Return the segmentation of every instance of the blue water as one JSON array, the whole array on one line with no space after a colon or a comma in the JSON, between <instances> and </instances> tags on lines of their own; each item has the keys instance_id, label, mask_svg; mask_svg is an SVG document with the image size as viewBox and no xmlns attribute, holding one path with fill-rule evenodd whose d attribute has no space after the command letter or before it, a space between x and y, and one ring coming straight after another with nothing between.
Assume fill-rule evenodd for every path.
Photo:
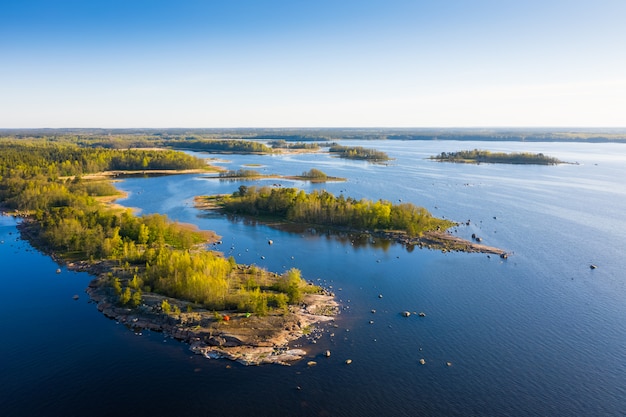
<instances>
[{"instance_id":1,"label":"blue water","mask_svg":"<svg viewBox=\"0 0 626 417\"><path fill-rule=\"evenodd\" d=\"M215 231L224 238L220 249L243 263L255 263L278 273L295 266L308 278L333 287L343 307L335 328L329 327L316 345L304 345L318 365L247 367L193 355L184 345L157 333L143 332L141 336L102 316L83 292L91 277L63 270L56 275L57 264L20 240L13 218L0 217L0 254L4 291L0 292L0 325L2 329L0 387L1 415L194 415L415 416L519 415L566 416L626 415L626 209L626 146L618 144L592 144L481 142L403 142L377 141L351 143L386 151L395 159L385 166L337 159L324 154L277 156L224 155L222 165L232 170L259 163L261 172L294 175L315 167L330 175L346 177L349 181L314 185L298 181L270 180L227 182L196 175L127 179L117 185L130 195L120 203L146 213L165 213L172 219ZM482 254L442 253L382 242L354 242L323 233L291 233L214 214L201 213L192 207L194 195L232 192L240 185L270 185L278 182L307 190L320 188L358 198L400 200L424 206L438 216L471 224L457 227L455 233L466 238L475 232L485 243L513 252L508 261ZM578 164L539 166L440 164L424 158L441 152L475 148L503 151L539 152ZM425 318L400 316L402 310L427 313ZM332 351L330 359L319 356L326 348Z\"/></svg>"}]
</instances>

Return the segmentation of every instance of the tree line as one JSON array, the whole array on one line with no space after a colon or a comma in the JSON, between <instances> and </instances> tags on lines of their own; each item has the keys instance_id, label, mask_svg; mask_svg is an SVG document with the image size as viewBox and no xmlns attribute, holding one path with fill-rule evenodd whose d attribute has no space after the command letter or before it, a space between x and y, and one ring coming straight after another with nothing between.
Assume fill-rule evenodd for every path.
<instances>
[{"instance_id":1,"label":"tree line","mask_svg":"<svg viewBox=\"0 0 626 417\"><path fill-rule=\"evenodd\" d=\"M454 225L452 222L434 217L424 208L408 203L396 204L383 200L373 201L365 199L358 200L341 195L337 197L325 190L315 190L308 194L295 188L249 187L243 185L231 195L218 197L217 202L225 211L237 214L257 216L272 216L295 222L342 227L359 230L401 230L412 236L417 236L429 231L444 230Z\"/></svg>"},{"instance_id":2,"label":"tree line","mask_svg":"<svg viewBox=\"0 0 626 417\"><path fill-rule=\"evenodd\" d=\"M339 157L349 159L357 159L370 161L377 162L386 161L390 159L388 155L384 152L369 148L366 148L358 146L351 147L335 144L329 148L329 152L338 154Z\"/></svg>"},{"instance_id":3,"label":"tree line","mask_svg":"<svg viewBox=\"0 0 626 417\"><path fill-rule=\"evenodd\" d=\"M486 150L481 150L475 149L453 152L442 152L439 155L430 157L432 159L443 162L495 163L522 164L530 164L553 165L558 164L563 162L556 158L547 156L542 153L515 153L493 152Z\"/></svg>"},{"instance_id":4,"label":"tree line","mask_svg":"<svg viewBox=\"0 0 626 417\"><path fill-rule=\"evenodd\" d=\"M164 146L179 149L187 149L196 151L211 152L253 153L270 153L274 152L271 148L260 142L243 140L215 140L193 139L186 140L176 139L163 141L161 146Z\"/></svg>"}]
</instances>

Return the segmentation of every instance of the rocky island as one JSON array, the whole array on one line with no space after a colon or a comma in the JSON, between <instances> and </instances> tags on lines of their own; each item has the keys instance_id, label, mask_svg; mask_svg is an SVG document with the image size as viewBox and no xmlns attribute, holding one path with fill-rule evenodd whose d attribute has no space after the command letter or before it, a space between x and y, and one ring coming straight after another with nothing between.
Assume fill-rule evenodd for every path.
<instances>
[{"instance_id":1,"label":"rocky island","mask_svg":"<svg viewBox=\"0 0 626 417\"><path fill-rule=\"evenodd\" d=\"M119 305L118 298L112 289L106 274L102 274L90 283L86 291L102 313L136 331L148 330L160 332L189 344L192 351L208 358L223 358L233 360L245 365L276 364L287 365L306 356L308 352L304 349L290 347L290 343L315 334L315 326L320 326L332 322L338 311L338 305L332 293L326 291L304 294L300 303L289 306L284 310L260 314L230 310L217 311L204 308L188 301L168 297L155 293L142 293L142 303L134 308ZM240 271L250 267L239 266Z\"/></svg>"}]
</instances>

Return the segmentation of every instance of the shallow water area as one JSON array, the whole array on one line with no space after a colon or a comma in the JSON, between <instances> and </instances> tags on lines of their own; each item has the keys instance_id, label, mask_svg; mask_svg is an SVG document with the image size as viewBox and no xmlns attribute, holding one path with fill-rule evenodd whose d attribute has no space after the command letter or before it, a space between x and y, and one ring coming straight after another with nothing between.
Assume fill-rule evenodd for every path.
<instances>
[{"instance_id":1,"label":"shallow water area","mask_svg":"<svg viewBox=\"0 0 626 417\"><path fill-rule=\"evenodd\" d=\"M306 278L332 288L343 307L334 327L325 327L316 345L302 342L310 357L290 367L271 366L253 367L193 355L185 345L153 332L138 334L102 316L83 292L91 277L63 269L19 239L15 218L0 216L0 255L5 291L0 293L1 322L3 331L0 408L4 415L88 415L184 413L188 415L338 415L342 416L487 415L622 415L626 409L626 276L626 221L622 215L626 210L626 145L619 144L422 141L351 141L347 144L385 150L394 159L385 165L343 160L325 154L257 155L229 155L219 164L231 170L259 163L264 174L296 175L315 167L329 175L348 178L346 183L315 184L286 180L224 181L193 175L125 179L117 185L129 195L118 203L147 213L166 213L169 218L218 232L224 242L214 247L242 263L253 263L279 273L296 266ZM240 185L272 185L277 183L309 190L322 188L351 197L409 202L426 207L435 215L463 223L453 233L468 239L474 232L488 245L504 248L513 254L506 260L483 254L443 253L386 242L358 241L317 230L280 230L257 222L194 209L193 196L234 192ZM439 153L475 148L496 151L540 152L573 163L555 166L471 165L438 163L425 158Z\"/></svg>"}]
</instances>

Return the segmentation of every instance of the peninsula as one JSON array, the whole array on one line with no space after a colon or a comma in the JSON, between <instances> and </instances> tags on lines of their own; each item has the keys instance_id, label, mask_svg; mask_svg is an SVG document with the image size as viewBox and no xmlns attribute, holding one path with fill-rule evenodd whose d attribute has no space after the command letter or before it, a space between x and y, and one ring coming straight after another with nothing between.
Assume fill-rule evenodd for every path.
<instances>
[{"instance_id":1,"label":"peninsula","mask_svg":"<svg viewBox=\"0 0 626 417\"><path fill-rule=\"evenodd\" d=\"M321 226L350 233L365 234L396 241L405 245L425 247L447 251L457 251L491 253L506 257L506 251L462 239L445 232L450 228L458 224L451 221L434 217L425 208L406 203L395 205L387 201L381 200L375 202L364 199L358 200L341 195L337 197L324 190L316 190L308 194L295 188L257 187L249 187L241 185L238 190L229 195L199 196L194 199L197 208L208 210L221 210L229 213L255 217L276 225L276 221L286 223L308 224L315 227Z\"/></svg>"},{"instance_id":2,"label":"peninsula","mask_svg":"<svg viewBox=\"0 0 626 417\"><path fill-rule=\"evenodd\" d=\"M288 343L311 333L315 324L330 321L338 310L333 294L304 281L299 270L292 269L280 275L253 266L241 265L217 251L207 250L206 245L220 238L214 234L171 221L164 215L155 214L136 216L131 210L110 204L119 193L102 172L115 172L172 174L189 170L211 170L204 160L175 151L154 150L86 148L68 142L58 143L0 140L0 202L6 211L23 218L19 228L23 237L35 247L70 269L88 272L96 276L87 291L103 313L138 331L145 329L157 330L192 344L193 350L209 357L226 357L246 364L285 363L302 358L306 351L289 349Z\"/></svg>"}]
</instances>

